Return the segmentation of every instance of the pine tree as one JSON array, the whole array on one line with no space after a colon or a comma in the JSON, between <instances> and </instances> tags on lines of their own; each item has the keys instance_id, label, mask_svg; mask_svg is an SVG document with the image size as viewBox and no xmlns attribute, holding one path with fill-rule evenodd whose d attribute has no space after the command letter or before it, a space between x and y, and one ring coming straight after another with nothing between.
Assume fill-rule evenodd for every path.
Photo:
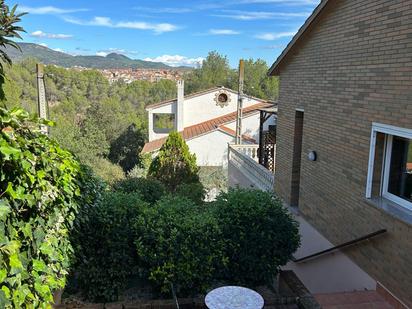
<instances>
[{"instance_id":1,"label":"pine tree","mask_svg":"<svg viewBox=\"0 0 412 309\"><path fill-rule=\"evenodd\" d=\"M198 173L199 169L196 163L196 158L195 154L191 154L188 146L182 137L176 132L171 132L166 141L161 148L157 157L155 158L150 166L148 175L157 179L163 183L164 183L173 193L179 185L199 182L199 178Z\"/></svg>"}]
</instances>

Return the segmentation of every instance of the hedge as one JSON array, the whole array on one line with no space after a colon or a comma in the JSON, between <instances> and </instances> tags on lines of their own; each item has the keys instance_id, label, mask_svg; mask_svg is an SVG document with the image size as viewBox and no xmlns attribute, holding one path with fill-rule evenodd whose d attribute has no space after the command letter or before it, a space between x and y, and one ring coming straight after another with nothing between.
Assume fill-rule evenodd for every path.
<instances>
[{"instance_id":1,"label":"hedge","mask_svg":"<svg viewBox=\"0 0 412 309\"><path fill-rule=\"evenodd\" d=\"M140 267L146 270L145 276L164 293L170 294L172 283L180 296L205 291L214 279L217 267L224 265L223 246L220 229L215 217L205 208L198 207L189 199L177 196L169 196L159 201L154 207L146 208L138 217L135 223L136 244Z\"/></svg>"},{"instance_id":2,"label":"hedge","mask_svg":"<svg viewBox=\"0 0 412 309\"><path fill-rule=\"evenodd\" d=\"M278 271L279 267L286 264L300 245L300 237L297 223L283 206L280 199L269 193L256 190L232 189L227 193L221 193L212 204L214 215L222 232L222 237L225 243L225 255L228 259L227 268L217 276L238 284L256 284L269 283Z\"/></svg>"}]
</instances>

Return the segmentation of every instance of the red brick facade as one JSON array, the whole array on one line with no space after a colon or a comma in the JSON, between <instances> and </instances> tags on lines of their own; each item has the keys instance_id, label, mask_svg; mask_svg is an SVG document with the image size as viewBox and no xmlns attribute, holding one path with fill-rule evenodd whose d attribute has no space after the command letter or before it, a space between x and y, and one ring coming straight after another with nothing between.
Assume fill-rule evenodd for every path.
<instances>
[{"instance_id":1,"label":"red brick facade","mask_svg":"<svg viewBox=\"0 0 412 309\"><path fill-rule=\"evenodd\" d=\"M412 129L412 0L330 0L312 24L290 50L277 70L280 74L280 89L277 136L276 191L290 204L291 198L295 121L296 109L304 109L303 140L301 162L299 208L303 216L335 245L384 228L389 231L386 235L345 251L357 264L404 302L412 306L412 226L398 219L367 202L365 195L372 121ZM319 157L316 161L309 161L306 154L314 149Z\"/></svg>"}]
</instances>

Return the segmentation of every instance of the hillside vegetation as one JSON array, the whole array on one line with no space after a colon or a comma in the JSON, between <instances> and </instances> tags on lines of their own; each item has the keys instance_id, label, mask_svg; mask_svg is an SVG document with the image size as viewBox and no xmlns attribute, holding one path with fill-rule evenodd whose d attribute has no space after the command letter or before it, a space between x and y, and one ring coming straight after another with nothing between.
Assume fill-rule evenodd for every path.
<instances>
[{"instance_id":1,"label":"hillside vegetation","mask_svg":"<svg viewBox=\"0 0 412 309\"><path fill-rule=\"evenodd\" d=\"M53 66L46 66L45 71L46 96L49 104L49 118L57 123L51 130L51 137L55 138L61 145L75 153L82 162L92 167L95 172L106 180L113 181L123 178L132 167L141 165L140 152L147 138L147 115L145 109L146 105L177 97L175 82L167 80L152 83L145 81L138 81L128 84L121 82L110 84L99 71L91 70L80 71ZM35 67L37 60L27 59L6 70L6 81L3 87L6 98L2 103L8 108L22 107L31 113L37 113L37 95ZM237 71L229 67L227 58L215 52L211 52L200 69L196 69L186 74L185 79L186 94L216 86L224 86L237 89ZM247 60L246 65L245 93L258 97L273 100L277 98L277 79L266 77L268 67L263 60Z\"/></svg>"},{"instance_id":2,"label":"hillside vegetation","mask_svg":"<svg viewBox=\"0 0 412 309\"><path fill-rule=\"evenodd\" d=\"M112 53L105 56L85 55L78 55L74 56L63 52L53 50L44 46L32 43L18 43L19 47L21 48L21 52L13 48L7 48L6 52L14 62L19 62L28 58L35 58L45 64L52 64L68 68L76 66L98 69L115 69L113 68L122 69L126 68L153 69L171 69L172 67L159 62L152 62L148 61L131 59L126 56L120 54Z\"/></svg>"}]
</instances>

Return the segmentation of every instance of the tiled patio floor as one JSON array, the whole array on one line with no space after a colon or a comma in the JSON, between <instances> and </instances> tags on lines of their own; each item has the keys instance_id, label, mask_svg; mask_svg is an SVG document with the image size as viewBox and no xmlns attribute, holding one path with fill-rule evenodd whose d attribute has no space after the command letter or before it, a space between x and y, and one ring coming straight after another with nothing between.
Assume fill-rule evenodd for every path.
<instances>
[{"instance_id":1,"label":"tiled patio floor","mask_svg":"<svg viewBox=\"0 0 412 309\"><path fill-rule=\"evenodd\" d=\"M390 309L394 308L388 303L375 291L361 291L357 292L340 293L324 294L318 294L314 295L316 299L321 305L323 309Z\"/></svg>"}]
</instances>

